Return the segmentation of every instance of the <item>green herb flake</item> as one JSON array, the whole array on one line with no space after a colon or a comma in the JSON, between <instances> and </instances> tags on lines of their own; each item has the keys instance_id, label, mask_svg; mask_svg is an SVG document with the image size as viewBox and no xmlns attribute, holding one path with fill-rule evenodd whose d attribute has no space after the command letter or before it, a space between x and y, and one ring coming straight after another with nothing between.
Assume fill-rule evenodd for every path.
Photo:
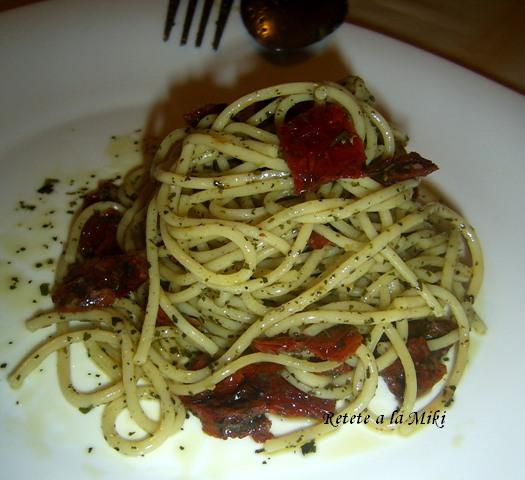
<instances>
[{"instance_id":1,"label":"green herb flake","mask_svg":"<svg viewBox=\"0 0 525 480\"><path fill-rule=\"evenodd\" d=\"M23 201L19 201L18 204L18 208L24 210L32 211L35 210L36 206L32 204L27 203Z\"/></svg>"},{"instance_id":2,"label":"green herb flake","mask_svg":"<svg viewBox=\"0 0 525 480\"><path fill-rule=\"evenodd\" d=\"M311 441L301 445L301 451L303 455L305 455L316 452L316 447L315 440L311 440Z\"/></svg>"},{"instance_id":3,"label":"green herb flake","mask_svg":"<svg viewBox=\"0 0 525 480\"><path fill-rule=\"evenodd\" d=\"M38 193L43 194L49 194L53 193L54 189L54 185L59 182L59 180L55 178L46 178L43 185L37 190Z\"/></svg>"}]
</instances>

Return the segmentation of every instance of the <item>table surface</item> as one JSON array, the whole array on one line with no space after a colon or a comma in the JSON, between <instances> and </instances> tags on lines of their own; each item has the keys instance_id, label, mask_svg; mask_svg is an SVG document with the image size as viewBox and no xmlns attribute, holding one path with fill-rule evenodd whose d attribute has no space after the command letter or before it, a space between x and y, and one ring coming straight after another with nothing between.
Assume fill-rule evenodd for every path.
<instances>
[{"instance_id":1,"label":"table surface","mask_svg":"<svg viewBox=\"0 0 525 480\"><path fill-rule=\"evenodd\" d=\"M440 55L487 76L520 92L525 94L525 2L520 0L349 0L349 19L354 23L392 36Z\"/></svg>"},{"instance_id":2,"label":"table surface","mask_svg":"<svg viewBox=\"0 0 525 480\"><path fill-rule=\"evenodd\" d=\"M349 0L349 13L347 21L386 34L444 57L478 72L521 93L525 93L525 1L518 0ZM44 0L0 0L0 12L10 9L24 6ZM158 28L162 28L161 21Z\"/></svg>"}]
</instances>

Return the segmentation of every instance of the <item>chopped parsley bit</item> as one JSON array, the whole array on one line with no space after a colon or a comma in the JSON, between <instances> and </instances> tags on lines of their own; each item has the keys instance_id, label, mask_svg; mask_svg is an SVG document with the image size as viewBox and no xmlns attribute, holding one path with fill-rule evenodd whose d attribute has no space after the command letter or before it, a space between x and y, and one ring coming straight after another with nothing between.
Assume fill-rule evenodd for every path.
<instances>
[{"instance_id":1,"label":"chopped parsley bit","mask_svg":"<svg viewBox=\"0 0 525 480\"><path fill-rule=\"evenodd\" d=\"M315 440L311 440L311 441L301 445L301 451L303 455L305 455L316 452L316 447Z\"/></svg>"},{"instance_id":2,"label":"chopped parsley bit","mask_svg":"<svg viewBox=\"0 0 525 480\"><path fill-rule=\"evenodd\" d=\"M5 369L7 367L7 363L3 362L5 363L0 364L0 368L3 369Z\"/></svg>"},{"instance_id":3,"label":"chopped parsley bit","mask_svg":"<svg viewBox=\"0 0 525 480\"><path fill-rule=\"evenodd\" d=\"M186 448L184 446L180 445L179 448L180 450L184 450Z\"/></svg>"},{"instance_id":4,"label":"chopped parsley bit","mask_svg":"<svg viewBox=\"0 0 525 480\"><path fill-rule=\"evenodd\" d=\"M87 450L88 453L92 453L94 448L93 447L89 447Z\"/></svg>"},{"instance_id":5,"label":"chopped parsley bit","mask_svg":"<svg viewBox=\"0 0 525 480\"><path fill-rule=\"evenodd\" d=\"M29 204L23 201L19 201L18 204L19 204L18 208L20 209L32 211L35 210L36 206L31 204Z\"/></svg>"},{"instance_id":6,"label":"chopped parsley bit","mask_svg":"<svg viewBox=\"0 0 525 480\"><path fill-rule=\"evenodd\" d=\"M12 290L16 289L18 285L19 279L18 277L11 277L11 283L9 287L10 290Z\"/></svg>"},{"instance_id":7,"label":"chopped parsley bit","mask_svg":"<svg viewBox=\"0 0 525 480\"><path fill-rule=\"evenodd\" d=\"M50 290L49 289L49 283L44 283L40 285L40 292L42 296L46 296L49 295Z\"/></svg>"},{"instance_id":8,"label":"chopped parsley bit","mask_svg":"<svg viewBox=\"0 0 525 480\"><path fill-rule=\"evenodd\" d=\"M53 193L54 189L54 185L59 182L59 180L55 178L46 178L43 185L37 191L38 193L45 194L49 194Z\"/></svg>"}]
</instances>

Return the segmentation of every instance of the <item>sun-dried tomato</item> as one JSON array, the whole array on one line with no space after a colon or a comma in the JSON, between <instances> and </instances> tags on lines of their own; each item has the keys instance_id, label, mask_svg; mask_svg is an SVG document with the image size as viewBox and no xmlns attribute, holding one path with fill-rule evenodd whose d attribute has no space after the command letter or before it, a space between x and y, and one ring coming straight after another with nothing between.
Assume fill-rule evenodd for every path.
<instances>
[{"instance_id":1,"label":"sun-dried tomato","mask_svg":"<svg viewBox=\"0 0 525 480\"><path fill-rule=\"evenodd\" d=\"M252 343L252 348L258 351L269 353L293 353L308 352L317 359L321 360L344 361L354 353L362 342L362 336L358 333L356 329L348 325L337 325L321 332L314 336L309 336L305 335L295 336L283 335L270 338L263 338L255 339Z\"/></svg>"},{"instance_id":2,"label":"sun-dried tomato","mask_svg":"<svg viewBox=\"0 0 525 480\"><path fill-rule=\"evenodd\" d=\"M117 241L117 232L118 226L122 217L121 213L111 208L101 212L97 212L87 220L82 229L79 241L79 251L83 258L89 258L120 254L122 251Z\"/></svg>"},{"instance_id":3,"label":"sun-dried tomato","mask_svg":"<svg viewBox=\"0 0 525 480\"><path fill-rule=\"evenodd\" d=\"M301 193L314 190L324 183L342 178L358 178L363 176L366 157L363 142L354 129L352 122L343 108L334 104L316 105L303 113L284 123L277 131L283 155L293 176L296 193Z\"/></svg>"},{"instance_id":4,"label":"sun-dried tomato","mask_svg":"<svg viewBox=\"0 0 525 480\"><path fill-rule=\"evenodd\" d=\"M52 296L55 305L62 310L72 310L111 306L116 298L124 297L138 289L142 284L148 280L148 272L147 261L142 255L134 254L123 254L90 259L83 262L73 264L62 281L55 289Z\"/></svg>"},{"instance_id":5,"label":"sun-dried tomato","mask_svg":"<svg viewBox=\"0 0 525 480\"><path fill-rule=\"evenodd\" d=\"M299 390L284 379L280 373L283 366L271 363L255 363L242 368L216 385L214 390L206 391L194 396L184 396L180 398L187 408L200 418L205 433L220 438L241 438L250 435L255 441L262 442L272 437L271 422L265 413L273 413L285 416L317 418L321 419L335 410L335 401L320 399Z\"/></svg>"}]
</instances>

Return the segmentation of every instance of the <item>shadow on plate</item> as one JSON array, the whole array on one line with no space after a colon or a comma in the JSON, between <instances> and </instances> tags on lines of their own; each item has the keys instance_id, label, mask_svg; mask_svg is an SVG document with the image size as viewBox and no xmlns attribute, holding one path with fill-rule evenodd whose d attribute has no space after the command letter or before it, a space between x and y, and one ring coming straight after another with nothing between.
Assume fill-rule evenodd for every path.
<instances>
[{"instance_id":1,"label":"shadow on plate","mask_svg":"<svg viewBox=\"0 0 525 480\"><path fill-rule=\"evenodd\" d=\"M183 115L207 103L229 103L242 96L258 89L281 83L300 81L338 80L351 73L347 63L335 48L329 48L317 54L307 55L288 63L276 62L275 59L261 53L257 55L249 54L244 58L235 58L235 65L225 56L220 56L201 74L187 78L183 83L175 83L169 86L166 96L153 105L143 128L145 143L144 153L146 158L151 156L151 140L161 140L172 130L185 126ZM236 69L234 82L220 81L220 77L228 76L231 71Z\"/></svg>"}]
</instances>

